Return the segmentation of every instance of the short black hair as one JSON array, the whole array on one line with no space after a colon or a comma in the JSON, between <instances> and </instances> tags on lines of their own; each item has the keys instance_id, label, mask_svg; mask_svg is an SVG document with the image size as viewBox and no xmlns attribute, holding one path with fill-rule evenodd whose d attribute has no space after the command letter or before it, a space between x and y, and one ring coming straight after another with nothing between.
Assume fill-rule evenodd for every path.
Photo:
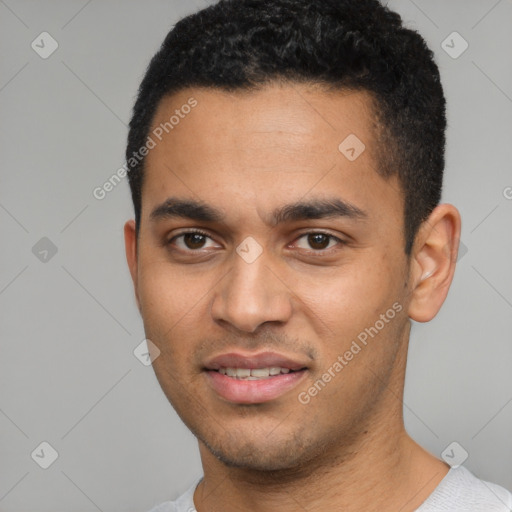
<instances>
[{"instance_id":1,"label":"short black hair","mask_svg":"<svg viewBox=\"0 0 512 512\"><path fill-rule=\"evenodd\" d=\"M134 159L133 155L146 143L156 110L164 97L189 87L219 88L225 91L256 90L274 81L320 84L330 89L363 90L371 94L378 135L378 172L384 176L397 175L404 195L404 222L405 254L410 254L418 228L440 201L443 177L446 121L444 96L438 69L432 52L418 32L404 27L400 16L375 0L222 0L182 19L173 27L152 59L141 82L130 122L126 153L129 180L135 212L137 235L139 231L144 170L144 158Z\"/></svg>"}]
</instances>

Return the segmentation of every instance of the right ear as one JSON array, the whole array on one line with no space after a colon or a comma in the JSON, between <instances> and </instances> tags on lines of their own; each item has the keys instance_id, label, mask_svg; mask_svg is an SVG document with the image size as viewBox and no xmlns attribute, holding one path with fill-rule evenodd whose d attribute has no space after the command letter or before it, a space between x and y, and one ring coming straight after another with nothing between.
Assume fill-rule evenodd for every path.
<instances>
[{"instance_id":1,"label":"right ear","mask_svg":"<svg viewBox=\"0 0 512 512\"><path fill-rule=\"evenodd\" d=\"M124 229L125 249L127 262L134 286L135 297L138 309L141 310L138 292L138 283L137 260L137 241L135 221L133 219L125 222Z\"/></svg>"}]
</instances>

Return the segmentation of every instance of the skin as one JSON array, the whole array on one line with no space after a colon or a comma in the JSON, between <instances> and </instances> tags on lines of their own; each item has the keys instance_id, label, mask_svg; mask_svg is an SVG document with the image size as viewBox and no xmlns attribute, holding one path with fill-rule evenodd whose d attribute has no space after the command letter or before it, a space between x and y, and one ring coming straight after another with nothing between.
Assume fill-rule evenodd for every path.
<instances>
[{"instance_id":1,"label":"skin","mask_svg":"<svg viewBox=\"0 0 512 512\"><path fill-rule=\"evenodd\" d=\"M415 510L445 477L449 467L415 443L404 430L402 400L411 319L424 323L433 318L441 307L453 277L460 232L460 215L453 205L439 205L419 229L410 259L404 254L402 190L395 177L384 179L378 172L376 129L370 96L363 91L328 92L319 86L275 82L253 92L225 92L191 87L162 100L152 126L163 123L192 96L199 104L147 155L139 239L132 219L124 224L126 255L146 335L161 351L152 364L162 389L183 421L197 437L205 476L193 495L197 512L250 510L263 511L377 510L406 512ZM298 386L268 403L236 404L222 398L212 389L203 370L207 358L235 350L260 352L267 349L307 362L308 368ZM292 221L275 225L270 222L271 212L289 202L337 197L365 212L363 218L333 217ZM309 389L365 329L373 325L396 302L402 308L334 378L306 404L299 403L298 394ZM184 218L150 219L151 211L170 197L198 200L222 211L223 221L207 222ZM355 161L349 161L337 148L349 134L355 134L367 147ZM262 248L260 257L248 264L235 250L250 235ZM204 238L172 238L193 228L207 232ZM304 234L320 232L339 238L312 238Z\"/></svg>"}]
</instances>

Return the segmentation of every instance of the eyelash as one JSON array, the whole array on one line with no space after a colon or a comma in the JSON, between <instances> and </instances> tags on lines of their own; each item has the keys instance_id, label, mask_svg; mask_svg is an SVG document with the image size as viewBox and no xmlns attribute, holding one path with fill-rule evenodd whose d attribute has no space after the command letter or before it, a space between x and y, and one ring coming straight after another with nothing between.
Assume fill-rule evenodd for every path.
<instances>
[{"instance_id":1,"label":"eyelash","mask_svg":"<svg viewBox=\"0 0 512 512\"><path fill-rule=\"evenodd\" d=\"M321 234L327 236L330 240L334 240L339 243L337 244L342 246L346 244L345 241L329 233L322 231L313 230L300 234L297 239L297 240L309 235L317 234ZM185 231L178 234L169 239L166 245L171 245L173 241L188 234L199 234L211 239L211 236L207 233L201 230L197 229L192 229ZM325 254L335 247L335 246L326 249L314 250L315 249L307 250L302 250L308 254L312 254L319 255ZM202 249L193 250L195 249L177 249L183 252L191 253L198 252Z\"/></svg>"}]
</instances>

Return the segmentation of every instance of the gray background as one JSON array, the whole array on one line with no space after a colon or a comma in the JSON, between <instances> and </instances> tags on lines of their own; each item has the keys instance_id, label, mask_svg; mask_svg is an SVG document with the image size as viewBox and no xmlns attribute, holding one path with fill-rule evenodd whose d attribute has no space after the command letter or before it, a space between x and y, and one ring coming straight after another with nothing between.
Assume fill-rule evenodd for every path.
<instances>
[{"instance_id":1,"label":"gray background","mask_svg":"<svg viewBox=\"0 0 512 512\"><path fill-rule=\"evenodd\" d=\"M0 214L2 241L0 256L0 438L0 511L143 511L182 492L202 473L195 439L182 424L162 394L151 367L144 366L132 353L144 336L125 259L121 226L133 213L126 179L100 201L91 194L122 166L128 119L138 85L147 63L178 18L207 4L199 1L56 1L0 0L0 79L1 159ZM438 456L455 440L470 454L464 465L481 477L512 489L512 284L511 259L512 179L512 67L510 63L512 0L398 0L390 2L410 26L419 29L436 54L448 101L449 130L444 201L455 203L463 215L462 242L468 251L461 256L452 289L441 313L429 324L414 324L404 404L407 427L413 437ZM30 454L45 440L60 454L48 469L41 469ZM30 46L42 31L48 31L60 47L44 60ZM469 48L455 60L440 45L455 30L469 43ZM42 260L47 241L38 242L46 236L58 249Z\"/></svg>"}]
</instances>

